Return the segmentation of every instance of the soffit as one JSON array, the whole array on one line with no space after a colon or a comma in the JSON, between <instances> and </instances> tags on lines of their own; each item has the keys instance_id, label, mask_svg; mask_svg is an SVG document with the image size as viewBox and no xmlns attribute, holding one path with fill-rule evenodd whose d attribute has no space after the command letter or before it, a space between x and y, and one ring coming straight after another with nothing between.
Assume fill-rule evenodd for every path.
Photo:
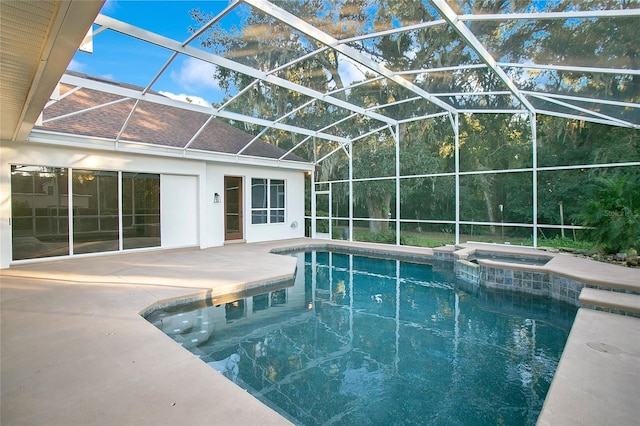
<instances>
[{"instance_id":1,"label":"soffit","mask_svg":"<svg viewBox=\"0 0 640 426\"><path fill-rule=\"evenodd\" d=\"M73 0L67 1L54 0L24 1L1 0L0 5L0 86L2 93L2 101L0 105L1 127L0 138L4 140L24 140L33 126L60 78L105 1L92 1Z\"/></svg>"}]
</instances>

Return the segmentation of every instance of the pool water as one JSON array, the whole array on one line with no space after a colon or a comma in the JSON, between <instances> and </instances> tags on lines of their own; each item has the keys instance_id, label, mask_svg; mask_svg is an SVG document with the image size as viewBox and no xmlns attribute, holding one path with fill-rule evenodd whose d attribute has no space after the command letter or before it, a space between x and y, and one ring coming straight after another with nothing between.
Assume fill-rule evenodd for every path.
<instances>
[{"instance_id":1,"label":"pool water","mask_svg":"<svg viewBox=\"0 0 640 426\"><path fill-rule=\"evenodd\" d=\"M298 425L408 425L423 424L446 425L534 425L556 368L576 311L573 306L517 293L494 293L467 289L449 273L436 271L429 265L371 258L342 253L307 252L298 254L298 270L294 285L207 306L201 304L154 312L147 319L210 365Z\"/></svg>"}]
</instances>

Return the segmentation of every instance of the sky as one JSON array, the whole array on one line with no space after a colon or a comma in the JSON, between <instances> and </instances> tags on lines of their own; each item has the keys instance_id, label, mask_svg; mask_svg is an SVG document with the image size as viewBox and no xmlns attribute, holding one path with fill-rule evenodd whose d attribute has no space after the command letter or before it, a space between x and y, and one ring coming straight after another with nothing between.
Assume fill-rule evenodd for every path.
<instances>
[{"instance_id":1,"label":"sky","mask_svg":"<svg viewBox=\"0 0 640 426\"><path fill-rule=\"evenodd\" d=\"M90 75L146 87L170 57L171 52L110 31L105 31L93 37L93 53L77 52L68 69ZM191 35L188 28L197 24L189 15L189 10L198 9L213 14L220 12L229 4L229 0L107 0L101 12L104 15L181 42L187 40ZM204 105L221 102L224 94L211 77L215 70L215 65L179 55L151 89L171 98L184 100L188 97L192 103ZM339 64L339 71L346 84L363 78L363 72L352 62L344 60ZM225 25L237 24L240 20L233 11L224 20ZM197 39L190 44L197 47Z\"/></svg>"},{"instance_id":2,"label":"sky","mask_svg":"<svg viewBox=\"0 0 640 426\"><path fill-rule=\"evenodd\" d=\"M106 30L93 38L93 53L77 52L68 68L75 71L112 80L146 87L170 57L172 52ZM184 41L190 37L188 27L196 24L188 14L191 9L198 8L215 14L228 5L228 0L188 1L184 0L156 1L107 0L101 12L102 14L178 41ZM221 101L223 94L211 77L216 66L179 55L152 88L171 98L184 99L188 96L194 103L207 104Z\"/></svg>"}]
</instances>

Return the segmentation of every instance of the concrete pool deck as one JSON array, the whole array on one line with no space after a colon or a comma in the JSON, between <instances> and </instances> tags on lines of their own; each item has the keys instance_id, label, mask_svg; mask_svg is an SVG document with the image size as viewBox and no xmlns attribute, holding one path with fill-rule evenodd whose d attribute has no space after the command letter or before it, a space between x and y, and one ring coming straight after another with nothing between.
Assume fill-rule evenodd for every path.
<instances>
[{"instance_id":1,"label":"concrete pool deck","mask_svg":"<svg viewBox=\"0 0 640 426\"><path fill-rule=\"evenodd\" d=\"M212 297L293 276L296 265L296 258L271 254L270 250L298 246L348 245L338 241L301 239L255 244L235 244L202 250L197 249L161 250L26 263L0 270L1 357L0 362L0 425L133 425L146 424L169 425L241 425L248 424L277 425L290 423L226 379L143 319L140 314L154 304L189 297ZM580 308L539 421L543 425L590 424L637 425L640 412L640 319ZM612 266L567 256L558 261L581 276L640 285L640 270ZM431 249L348 243L363 250L375 250L430 257Z\"/></svg>"}]
</instances>

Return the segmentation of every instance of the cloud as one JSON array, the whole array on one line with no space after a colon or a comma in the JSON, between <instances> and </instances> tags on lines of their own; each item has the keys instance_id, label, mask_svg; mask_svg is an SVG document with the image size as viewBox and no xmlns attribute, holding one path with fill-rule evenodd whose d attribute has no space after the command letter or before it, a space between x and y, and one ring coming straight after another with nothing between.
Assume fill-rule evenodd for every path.
<instances>
[{"instance_id":1,"label":"cloud","mask_svg":"<svg viewBox=\"0 0 640 426\"><path fill-rule=\"evenodd\" d=\"M118 0L106 0L101 10L101 13L105 14L106 13L111 13L115 11L119 6L118 4Z\"/></svg>"},{"instance_id":2,"label":"cloud","mask_svg":"<svg viewBox=\"0 0 640 426\"><path fill-rule=\"evenodd\" d=\"M187 58L182 63L180 68L176 71L171 71L171 79L186 91L196 91L200 89L219 89L219 86L213 77L213 76L217 69L216 65L212 64L192 58Z\"/></svg>"},{"instance_id":3,"label":"cloud","mask_svg":"<svg viewBox=\"0 0 640 426\"><path fill-rule=\"evenodd\" d=\"M67 68L69 70L81 73L86 73L84 74L90 73L88 65L81 62L75 59L72 59ZM105 74L100 74L99 77L107 80L116 81L114 74L110 73Z\"/></svg>"},{"instance_id":4,"label":"cloud","mask_svg":"<svg viewBox=\"0 0 640 426\"><path fill-rule=\"evenodd\" d=\"M67 69L78 72L84 72L86 69L88 67L84 64L80 62L75 59L72 59L67 68Z\"/></svg>"},{"instance_id":5,"label":"cloud","mask_svg":"<svg viewBox=\"0 0 640 426\"><path fill-rule=\"evenodd\" d=\"M163 91L159 91L160 94L167 97L171 99L177 100L190 103L195 105L206 106L212 106L209 102L202 98L201 97L184 94L176 94L169 92Z\"/></svg>"},{"instance_id":6,"label":"cloud","mask_svg":"<svg viewBox=\"0 0 640 426\"><path fill-rule=\"evenodd\" d=\"M358 64L355 64L349 60L343 58L339 62L338 67L338 71L342 79L342 81L345 87L350 86L353 82L365 80L365 74L364 67Z\"/></svg>"}]
</instances>

